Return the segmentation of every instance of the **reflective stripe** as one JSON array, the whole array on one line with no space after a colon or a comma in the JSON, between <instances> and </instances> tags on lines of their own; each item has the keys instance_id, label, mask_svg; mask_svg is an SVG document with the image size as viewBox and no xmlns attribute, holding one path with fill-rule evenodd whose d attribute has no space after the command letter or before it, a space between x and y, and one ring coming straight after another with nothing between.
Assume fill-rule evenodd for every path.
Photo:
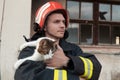
<instances>
[{"instance_id":1,"label":"reflective stripe","mask_svg":"<svg viewBox=\"0 0 120 80\"><path fill-rule=\"evenodd\" d=\"M63 79L61 80L67 80L67 74L66 70L62 70L63 78L62 76Z\"/></svg>"},{"instance_id":2,"label":"reflective stripe","mask_svg":"<svg viewBox=\"0 0 120 80\"><path fill-rule=\"evenodd\" d=\"M55 69L54 72L54 80L67 80L67 74L66 70L59 70Z\"/></svg>"},{"instance_id":3,"label":"reflective stripe","mask_svg":"<svg viewBox=\"0 0 120 80\"><path fill-rule=\"evenodd\" d=\"M50 5L50 3L47 3L41 7L36 17L35 22L39 24L40 20L41 22L41 18L43 14L43 13Z\"/></svg>"},{"instance_id":4,"label":"reflective stripe","mask_svg":"<svg viewBox=\"0 0 120 80\"><path fill-rule=\"evenodd\" d=\"M85 71L83 75L81 76L83 77L87 77L85 78L90 79L92 77L93 71L93 64L91 60L86 58L80 57L84 64Z\"/></svg>"},{"instance_id":5,"label":"reflective stripe","mask_svg":"<svg viewBox=\"0 0 120 80\"><path fill-rule=\"evenodd\" d=\"M58 70L54 70L54 80L58 80Z\"/></svg>"},{"instance_id":6,"label":"reflective stripe","mask_svg":"<svg viewBox=\"0 0 120 80\"><path fill-rule=\"evenodd\" d=\"M92 76L93 72L93 64L91 60L89 59L87 59L90 65L90 67L89 71L90 69L89 73L90 71L88 78L89 80Z\"/></svg>"},{"instance_id":7,"label":"reflective stripe","mask_svg":"<svg viewBox=\"0 0 120 80\"><path fill-rule=\"evenodd\" d=\"M58 80L62 80L62 71L60 69L58 72L59 77L58 75Z\"/></svg>"}]
</instances>

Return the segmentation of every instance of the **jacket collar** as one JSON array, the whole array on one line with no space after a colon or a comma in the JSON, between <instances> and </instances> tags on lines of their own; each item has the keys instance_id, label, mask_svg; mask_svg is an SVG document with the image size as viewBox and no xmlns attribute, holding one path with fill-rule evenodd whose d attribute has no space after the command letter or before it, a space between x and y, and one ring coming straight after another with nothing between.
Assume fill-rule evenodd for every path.
<instances>
[{"instance_id":1,"label":"jacket collar","mask_svg":"<svg viewBox=\"0 0 120 80\"><path fill-rule=\"evenodd\" d=\"M71 51L72 50L72 46L71 43L68 42L63 39L61 39L59 44L63 50L64 51Z\"/></svg>"}]
</instances>

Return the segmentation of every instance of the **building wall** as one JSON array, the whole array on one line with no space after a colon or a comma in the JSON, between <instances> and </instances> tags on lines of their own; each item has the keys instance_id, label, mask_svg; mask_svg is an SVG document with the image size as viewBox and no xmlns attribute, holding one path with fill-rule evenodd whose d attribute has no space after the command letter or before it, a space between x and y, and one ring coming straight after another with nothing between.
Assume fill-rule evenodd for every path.
<instances>
[{"instance_id":1,"label":"building wall","mask_svg":"<svg viewBox=\"0 0 120 80\"><path fill-rule=\"evenodd\" d=\"M0 34L1 35L0 38L1 39L0 46L0 68L1 76L1 80L14 80L14 70L13 65L17 59L18 54L17 51L20 44L24 42L24 38L21 36L26 35L28 37L29 37L30 29L31 7L31 0L7 0L1 0L0 5ZM5 1L5 5L4 2L4 1Z\"/></svg>"},{"instance_id":2,"label":"building wall","mask_svg":"<svg viewBox=\"0 0 120 80\"><path fill-rule=\"evenodd\" d=\"M1 61L1 29L2 21L2 17L3 5L4 0L1 0L0 5L0 63ZM1 80L1 63L0 65L0 80Z\"/></svg>"}]
</instances>

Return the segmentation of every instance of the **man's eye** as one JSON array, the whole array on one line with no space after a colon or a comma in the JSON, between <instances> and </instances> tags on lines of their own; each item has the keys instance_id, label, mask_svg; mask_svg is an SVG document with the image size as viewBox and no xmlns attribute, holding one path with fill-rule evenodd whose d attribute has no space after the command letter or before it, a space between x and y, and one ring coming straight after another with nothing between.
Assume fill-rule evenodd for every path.
<instances>
[{"instance_id":1,"label":"man's eye","mask_svg":"<svg viewBox=\"0 0 120 80\"><path fill-rule=\"evenodd\" d=\"M64 19L63 23L65 24L66 22Z\"/></svg>"},{"instance_id":2,"label":"man's eye","mask_svg":"<svg viewBox=\"0 0 120 80\"><path fill-rule=\"evenodd\" d=\"M53 22L55 23L59 23L61 21L57 20L55 21Z\"/></svg>"}]
</instances>

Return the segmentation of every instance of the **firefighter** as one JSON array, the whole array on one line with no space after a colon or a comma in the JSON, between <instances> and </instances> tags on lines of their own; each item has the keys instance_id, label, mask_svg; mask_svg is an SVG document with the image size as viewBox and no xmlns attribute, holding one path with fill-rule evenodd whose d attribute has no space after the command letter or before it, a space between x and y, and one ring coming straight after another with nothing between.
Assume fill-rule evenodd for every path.
<instances>
[{"instance_id":1,"label":"firefighter","mask_svg":"<svg viewBox=\"0 0 120 80\"><path fill-rule=\"evenodd\" d=\"M77 45L66 41L66 39L68 36L67 28L68 28L69 21L69 17L67 12L60 3L52 1L50 1L48 2L42 6L37 10L35 18L34 31L36 31L36 32L31 38L29 41L35 40L39 38L40 37L46 36L55 39L57 42L57 49L54 53L53 58L45 61L34 61L28 60L23 63L16 71L14 77L15 80L81 80L80 77L86 80L98 80L101 70L101 65L97 59L93 54L83 53L83 52L79 46ZM24 58L32 55L34 51L35 47L29 47L29 46L25 48L20 52L18 59ZM47 66L51 67L55 67L55 69L50 69L45 67Z\"/></svg>"}]
</instances>

